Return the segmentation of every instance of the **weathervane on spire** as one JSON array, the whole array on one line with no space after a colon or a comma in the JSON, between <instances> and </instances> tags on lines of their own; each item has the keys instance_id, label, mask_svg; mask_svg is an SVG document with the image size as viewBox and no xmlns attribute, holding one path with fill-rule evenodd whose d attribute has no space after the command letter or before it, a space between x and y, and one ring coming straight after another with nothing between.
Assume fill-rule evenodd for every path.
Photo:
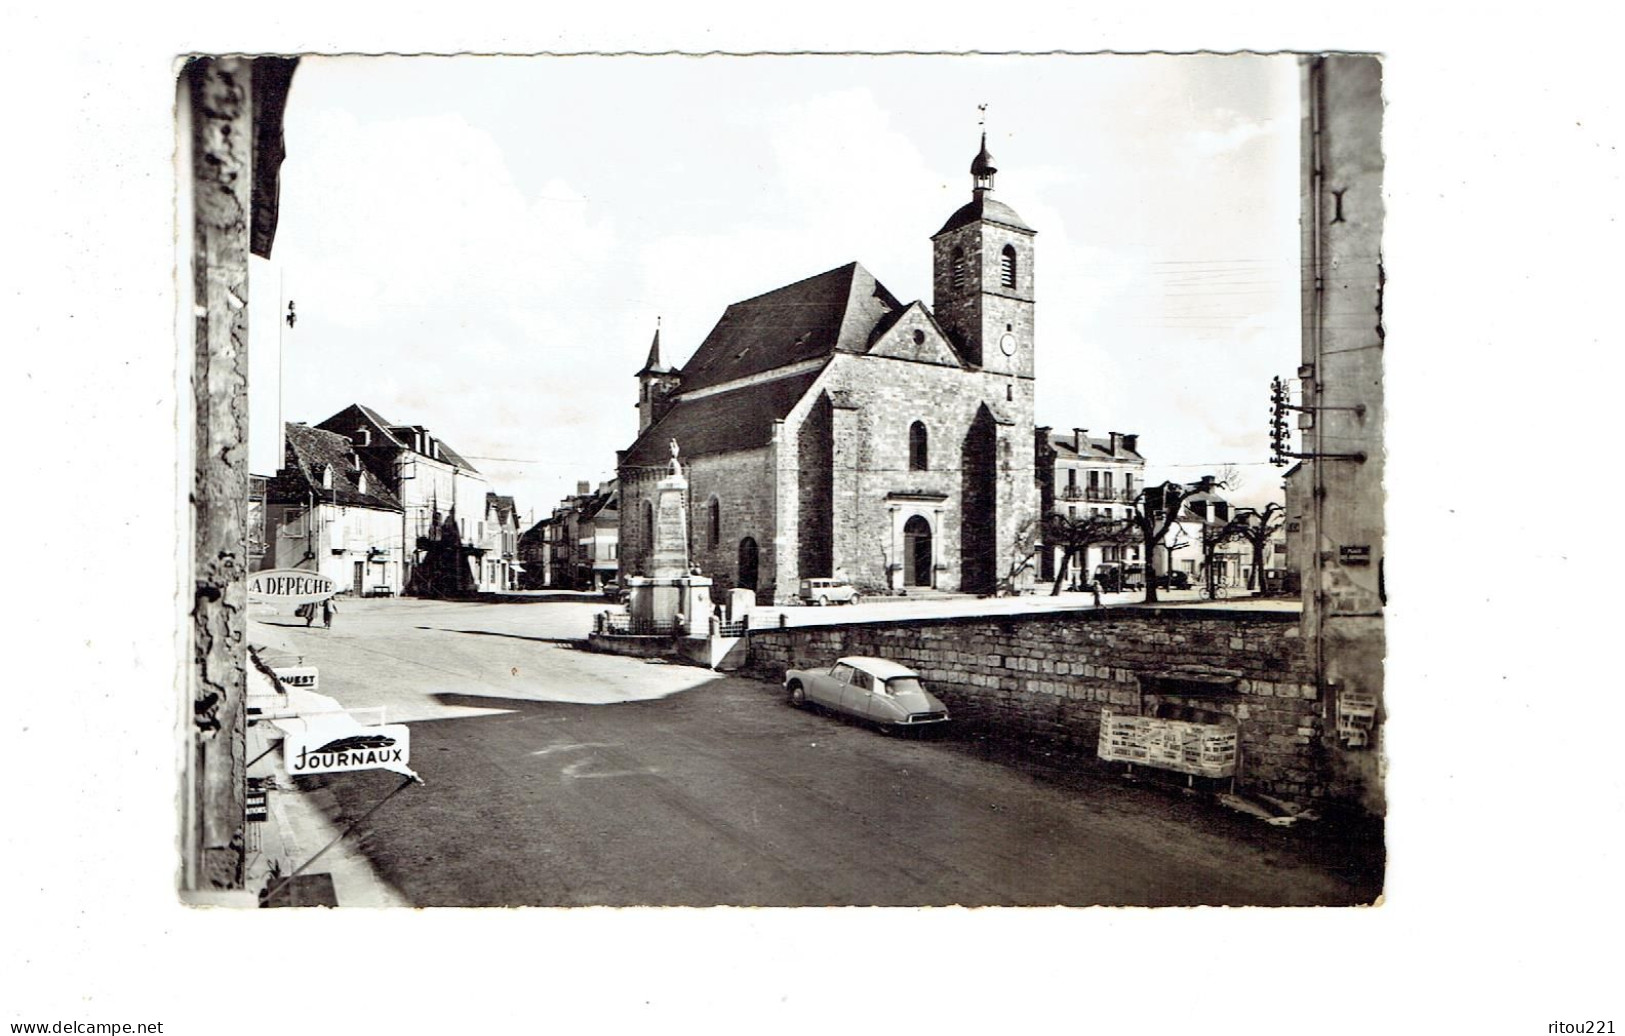
<instances>
[{"instance_id":1,"label":"weathervane on spire","mask_svg":"<svg viewBox=\"0 0 1625 1036\"><path fill-rule=\"evenodd\" d=\"M977 105L979 113L979 127L985 131L985 115L988 104L984 102Z\"/></svg>"}]
</instances>

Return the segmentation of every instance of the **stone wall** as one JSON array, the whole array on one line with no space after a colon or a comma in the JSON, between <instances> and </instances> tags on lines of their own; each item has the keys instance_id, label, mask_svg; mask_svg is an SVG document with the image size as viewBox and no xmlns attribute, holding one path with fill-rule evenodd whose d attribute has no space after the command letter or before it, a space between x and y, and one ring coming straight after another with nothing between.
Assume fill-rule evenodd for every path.
<instances>
[{"instance_id":1,"label":"stone wall","mask_svg":"<svg viewBox=\"0 0 1625 1036\"><path fill-rule=\"evenodd\" d=\"M1299 617L1294 613L1166 607L886 622L750 631L748 669L754 676L781 681L786 669L824 666L845 655L878 655L916 669L949 708L959 726L1075 752L1081 759L1094 760L1102 711L1151 715L1161 706L1198 708L1236 718L1241 751L1237 785L1301 801L1331 793L1323 746L1323 708L1299 631Z\"/></svg>"}]
</instances>

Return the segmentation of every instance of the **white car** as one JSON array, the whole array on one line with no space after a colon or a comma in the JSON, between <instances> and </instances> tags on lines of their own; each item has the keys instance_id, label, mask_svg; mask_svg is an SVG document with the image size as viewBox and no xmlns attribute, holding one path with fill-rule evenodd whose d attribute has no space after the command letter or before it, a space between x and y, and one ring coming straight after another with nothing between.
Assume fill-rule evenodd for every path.
<instances>
[{"instance_id":1,"label":"white car","mask_svg":"<svg viewBox=\"0 0 1625 1036\"><path fill-rule=\"evenodd\" d=\"M914 671L891 661L874 657L850 656L840 659L828 669L792 669L786 673L785 684L789 703L796 708L812 703L874 723L883 731L902 729L919 729L948 722L949 714L943 703L927 691Z\"/></svg>"}]
</instances>

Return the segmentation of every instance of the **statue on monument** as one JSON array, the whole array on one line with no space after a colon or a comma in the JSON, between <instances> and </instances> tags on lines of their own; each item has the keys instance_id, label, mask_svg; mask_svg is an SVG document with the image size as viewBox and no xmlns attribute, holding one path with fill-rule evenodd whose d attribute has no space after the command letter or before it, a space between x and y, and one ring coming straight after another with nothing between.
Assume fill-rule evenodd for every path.
<instances>
[{"instance_id":1,"label":"statue on monument","mask_svg":"<svg viewBox=\"0 0 1625 1036\"><path fill-rule=\"evenodd\" d=\"M679 462L679 446L677 441L674 437L669 443L671 456L670 466L672 475L681 475L681 468Z\"/></svg>"}]
</instances>

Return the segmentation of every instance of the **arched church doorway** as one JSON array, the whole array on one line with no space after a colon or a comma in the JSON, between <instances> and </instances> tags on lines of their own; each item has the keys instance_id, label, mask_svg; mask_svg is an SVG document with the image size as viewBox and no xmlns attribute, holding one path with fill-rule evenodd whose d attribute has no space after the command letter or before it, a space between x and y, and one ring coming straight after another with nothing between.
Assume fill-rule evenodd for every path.
<instances>
[{"instance_id":1,"label":"arched church doorway","mask_svg":"<svg viewBox=\"0 0 1625 1036\"><path fill-rule=\"evenodd\" d=\"M746 537L740 543L738 551L737 587L752 590L758 589L758 545L752 537Z\"/></svg>"},{"instance_id":2,"label":"arched church doorway","mask_svg":"<svg viewBox=\"0 0 1625 1036\"><path fill-rule=\"evenodd\" d=\"M904 546L904 586L927 587L932 586L933 568L932 530L926 519L916 514L908 520L903 530Z\"/></svg>"}]
</instances>

